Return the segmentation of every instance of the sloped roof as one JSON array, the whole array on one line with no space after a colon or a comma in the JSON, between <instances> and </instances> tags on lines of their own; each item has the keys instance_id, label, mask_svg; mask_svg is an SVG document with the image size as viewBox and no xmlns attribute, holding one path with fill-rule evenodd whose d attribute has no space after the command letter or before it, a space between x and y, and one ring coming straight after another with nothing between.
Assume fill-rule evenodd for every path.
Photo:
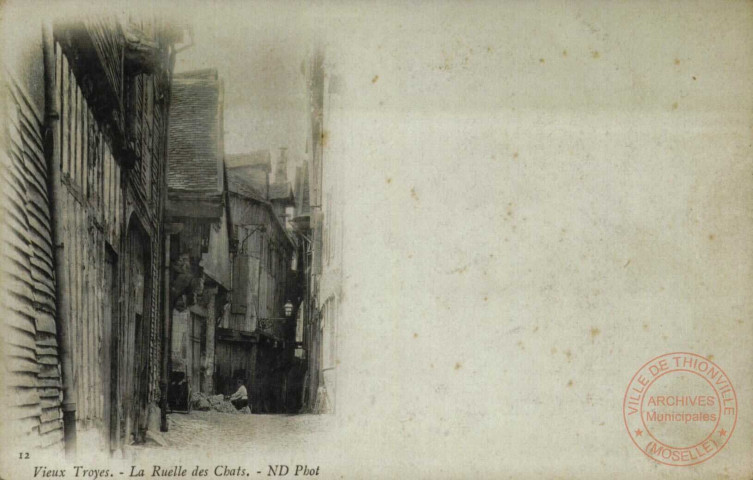
<instances>
[{"instance_id":1,"label":"sloped roof","mask_svg":"<svg viewBox=\"0 0 753 480\"><path fill-rule=\"evenodd\" d=\"M234 193L254 199L262 202L266 201L264 195L259 191L258 187L254 186L251 180L242 169L234 168L228 168L227 172L228 188L229 192Z\"/></svg>"},{"instance_id":2,"label":"sloped roof","mask_svg":"<svg viewBox=\"0 0 753 480\"><path fill-rule=\"evenodd\" d=\"M249 167L261 169L268 173L271 172L271 155L269 150L257 150L259 151L237 154L229 154L225 156L225 161L228 168L243 167Z\"/></svg>"},{"instance_id":3,"label":"sloped roof","mask_svg":"<svg viewBox=\"0 0 753 480\"><path fill-rule=\"evenodd\" d=\"M295 206L295 201L293 191L291 186L289 182L279 183L271 184L269 188L269 200L279 202L291 206Z\"/></svg>"},{"instance_id":4,"label":"sloped roof","mask_svg":"<svg viewBox=\"0 0 753 480\"><path fill-rule=\"evenodd\" d=\"M222 145L221 118L222 113L221 96L221 83L215 70L208 69L191 72L176 74L173 81L168 140L168 189L172 192L204 193L221 197L223 189Z\"/></svg>"},{"instance_id":5,"label":"sloped roof","mask_svg":"<svg viewBox=\"0 0 753 480\"><path fill-rule=\"evenodd\" d=\"M265 206L268 210L270 216L271 222L275 224L279 231L287 240L292 248L295 244L295 241L291 235L286 229L283 222L276 214L272 205L258 190L248 179L246 167L238 167L236 168L227 168L227 173L228 189L230 193L236 194L257 201Z\"/></svg>"}]
</instances>

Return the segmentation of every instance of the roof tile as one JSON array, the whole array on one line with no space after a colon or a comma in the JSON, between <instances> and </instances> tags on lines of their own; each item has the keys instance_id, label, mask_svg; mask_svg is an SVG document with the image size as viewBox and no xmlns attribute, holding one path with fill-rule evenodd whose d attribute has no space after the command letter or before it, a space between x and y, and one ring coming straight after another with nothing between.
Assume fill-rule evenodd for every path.
<instances>
[{"instance_id":1,"label":"roof tile","mask_svg":"<svg viewBox=\"0 0 753 480\"><path fill-rule=\"evenodd\" d=\"M214 194L221 194L223 187L222 164L222 134L220 130L222 110L221 99L221 84L215 70L203 70L175 75L172 90L168 144L168 188L172 191L179 191Z\"/></svg>"}]
</instances>

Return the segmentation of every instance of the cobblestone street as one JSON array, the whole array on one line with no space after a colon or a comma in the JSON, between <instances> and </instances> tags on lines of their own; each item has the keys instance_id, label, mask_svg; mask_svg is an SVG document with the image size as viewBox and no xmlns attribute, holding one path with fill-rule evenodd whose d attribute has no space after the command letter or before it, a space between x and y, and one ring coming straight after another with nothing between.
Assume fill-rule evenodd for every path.
<instances>
[{"instance_id":1,"label":"cobblestone street","mask_svg":"<svg viewBox=\"0 0 753 480\"><path fill-rule=\"evenodd\" d=\"M129 446L109 461L113 471L122 475L142 476L149 478L172 476L215 478L229 478L266 477L273 469L288 468L291 475L304 468L314 471L321 466L321 478L331 478L341 458L338 451L333 452L334 444L329 440L328 433L332 433L335 420L334 415L283 415L237 414L212 411L195 411L189 414L172 413L168 415L169 431L152 434L145 443Z\"/></svg>"},{"instance_id":2,"label":"cobblestone street","mask_svg":"<svg viewBox=\"0 0 753 480\"><path fill-rule=\"evenodd\" d=\"M168 443L170 449L184 449L193 450L201 448L243 449L247 446L270 448L308 443L329 421L329 415L280 415L232 414L209 411L195 411L189 414L174 413L168 414L168 423L169 431L161 434Z\"/></svg>"}]
</instances>

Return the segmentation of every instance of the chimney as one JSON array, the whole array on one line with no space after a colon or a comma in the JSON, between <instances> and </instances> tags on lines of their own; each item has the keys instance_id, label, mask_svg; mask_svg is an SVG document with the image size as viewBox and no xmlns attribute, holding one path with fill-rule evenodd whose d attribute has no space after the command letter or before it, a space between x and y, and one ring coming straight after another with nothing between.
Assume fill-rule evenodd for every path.
<instances>
[{"instance_id":1,"label":"chimney","mask_svg":"<svg viewBox=\"0 0 753 480\"><path fill-rule=\"evenodd\" d=\"M280 155L276 165L275 172L275 184L283 184L288 182L287 175L287 156L286 147L280 147Z\"/></svg>"}]
</instances>

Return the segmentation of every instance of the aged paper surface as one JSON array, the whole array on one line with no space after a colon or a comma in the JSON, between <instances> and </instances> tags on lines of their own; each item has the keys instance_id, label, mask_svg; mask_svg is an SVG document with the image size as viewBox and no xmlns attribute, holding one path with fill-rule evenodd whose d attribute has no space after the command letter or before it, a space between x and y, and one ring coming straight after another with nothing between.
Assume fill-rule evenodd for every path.
<instances>
[{"instance_id":1,"label":"aged paper surface","mask_svg":"<svg viewBox=\"0 0 753 480\"><path fill-rule=\"evenodd\" d=\"M753 5L749 2L335 2L297 3L196 2L177 5L122 2L100 11L86 5L7 2L2 4L3 120L3 244L4 380L1 478L14 479L51 477L176 478L300 477L341 478L750 478L753 473L753 304L749 298L753 287ZM167 414L168 432L123 438L111 456L101 435L106 403L86 369L102 360L74 356L73 376L80 383L79 413L90 391L92 418L77 421L76 457L63 458L63 382L52 393L41 383L50 364L60 380L65 372L52 345L61 321L44 309L33 253L44 218L56 216L48 200L31 194L47 174L33 173L33 152L42 154L45 111L42 26L60 18L72 23L87 16L159 16L185 31L175 58L175 74L216 68L225 107L220 127L225 166L251 151L287 149L291 181L298 162L320 160L320 174L310 173L310 220L321 239L296 233L296 248L310 243L320 257L312 335L322 341L304 362L326 392L309 388L309 408L243 415L198 411ZM131 360L151 371L148 403L157 405L162 345ZM235 237L239 243L260 233L249 220ZM23 121L23 102L35 104L37 125ZM57 433L48 450L37 446L45 428ZM165 309L153 312L155 345ZM97 346L109 335L102 328L87 340ZM159 282L134 282L138 290L160 289ZM149 277L133 265L123 279ZM655 413L701 415L656 420ZM214 394L223 360L216 353ZM36 301L23 302L24 287L36 293ZM242 267L261 278L259 262ZM17 272L28 261L29 283ZM87 305L94 309L108 301L99 296ZM249 286L248 303L263 297ZM316 77L325 83L316 101ZM134 319L148 310L137 302ZM32 213L39 201L48 214Z\"/></svg>"}]
</instances>

